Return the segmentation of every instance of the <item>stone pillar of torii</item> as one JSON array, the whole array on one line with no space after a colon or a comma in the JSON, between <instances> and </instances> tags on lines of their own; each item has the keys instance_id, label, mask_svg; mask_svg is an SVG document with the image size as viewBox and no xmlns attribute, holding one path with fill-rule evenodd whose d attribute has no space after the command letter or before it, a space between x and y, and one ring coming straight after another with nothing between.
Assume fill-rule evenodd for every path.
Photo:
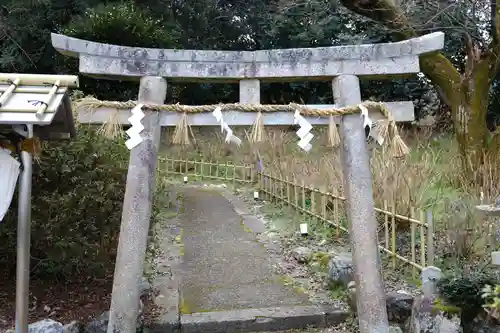
<instances>
[{"instance_id":1,"label":"stone pillar of torii","mask_svg":"<svg viewBox=\"0 0 500 333\"><path fill-rule=\"evenodd\" d=\"M331 80L336 107L359 105L361 101L359 78L365 76L385 78L420 71L419 55L443 49L445 34L438 32L397 43L355 45L313 48L249 51L219 51L152 49L103 44L52 33L52 44L62 54L78 58L80 73L101 78L118 79L136 77L140 82L138 104L163 104L166 95L167 81L240 82L240 104L260 104L260 81ZM143 140L131 150L112 296L108 333L135 333L139 302L138 286L142 275L151 211L161 127L177 125L182 114L146 110L141 121L145 129L140 134ZM378 256L378 246L371 174L363 119L358 113L336 118L340 126L342 159L352 246L357 290L357 307L361 333L387 333L389 329L385 303L385 297ZM104 123L117 111L119 123L129 124L130 110L118 110L110 108L101 108L91 113L79 112L79 121L87 123ZM414 121L413 102L385 103L396 121ZM253 125L256 114L236 111L226 111L223 118L226 125ZM290 112L263 113L264 125L290 125L294 123L294 114ZM187 114L190 126L218 126L221 121L210 113ZM329 120L324 117L305 117L311 125L327 125ZM334 105L310 105L310 107L328 109ZM369 116L375 121L381 116L375 112Z\"/></svg>"}]
</instances>

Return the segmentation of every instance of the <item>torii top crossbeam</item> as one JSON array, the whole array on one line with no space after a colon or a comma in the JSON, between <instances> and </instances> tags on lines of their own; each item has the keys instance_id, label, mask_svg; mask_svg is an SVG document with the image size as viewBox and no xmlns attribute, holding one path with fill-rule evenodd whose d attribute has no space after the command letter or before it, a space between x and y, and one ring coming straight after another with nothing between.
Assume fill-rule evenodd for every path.
<instances>
[{"instance_id":1,"label":"torii top crossbeam","mask_svg":"<svg viewBox=\"0 0 500 333\"><path fill-rule=\"evenodd\" d=\"M144 76L162 76L173 80L196 81L207 79L213 81L232 81L251 78L263 80L294 80L298 78L317 79L326 79L343 74L350 74L360 76L383 75L394 75L419 72L419 55L438 50L444 46L444 35L441 31L416 38L394 43L369 44L327 47L247 51L222 51L157 49L121 46L88 41L53 33L51 37L54 48L65 55L79 58L79 69L81 73L100 76L121 76L139 79Z\"/></svg>"}]
</instances>

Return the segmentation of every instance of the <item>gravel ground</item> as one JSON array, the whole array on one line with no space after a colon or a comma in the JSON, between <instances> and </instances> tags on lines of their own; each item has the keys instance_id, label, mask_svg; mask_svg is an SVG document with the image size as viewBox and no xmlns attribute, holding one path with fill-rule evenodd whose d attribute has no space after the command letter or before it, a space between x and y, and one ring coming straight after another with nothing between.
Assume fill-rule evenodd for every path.
<instances>
[{"instance_id":1,"label":"gravel ground","mask_svg":"<svg viewBox=\"0 0 500 333\"><path fill-rule=\"evenodd\" d=\"M252 209L252 213L264 220L268 229L268 237L280 242L283 248L283 255L287 264L283 268L284 272L300 281L306 278L310 280L309 291L315 293L325 290L325 275L314 271L313 273L308 265L299 264L292 255L292 251L299 246L303 246L311 249L313 253L339 253L349 251L350 246L347 235L341 235L337 237L335 230L326 226L315 228L306 239L299 234L299 226L301 215L292 211L286 206L282 208L276 205L266 201L255 201L253 198L253 189L237 189L237 195L249 205ZM394 271L391 266L391 262L383 255L382 260L386 292L391 292L401 290L417 295L419 293L419 289L417 285L401 278L403 272L400 270ZM282 222L274 223L276 219Z\"/></svg>"}]
</instances>

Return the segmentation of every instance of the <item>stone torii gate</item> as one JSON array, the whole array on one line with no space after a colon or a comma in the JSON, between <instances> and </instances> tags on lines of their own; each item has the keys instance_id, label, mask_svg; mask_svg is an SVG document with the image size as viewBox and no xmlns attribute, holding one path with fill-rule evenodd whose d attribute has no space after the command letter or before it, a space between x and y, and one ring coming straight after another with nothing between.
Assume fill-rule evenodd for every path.
<instances>
[{"instance_id":1,"label":"stone torii gate","mask_svg":"<svg viewBox=\"0 0 500 333\"><path fill-rule=\"evenodd\" d=\"M375 44L312 48L253 51L216 51L152 49L103 44L52 33L52 44L62 54L79 58L79 69L81 73L99 78L122 79L140 79L138 102L145 104L163 104L166 94L167 84L164 77L171 81L240 82L240 104L260 104L260 81L331 80L336 107L361 104L359 77L380 75L384 77L419 72L419 55L438 50L444 46L444 34L439 32L397 43ZM139 299L138 287L143 268L151 210L161 126L176 126L180 119L180 114L149 110L142 122L145 128L141 135L145 140L131 151L114 281L108 333L135 333ZM344 177L355 271L360 329L364 333L387 333L389 329L381 274L378 262L378 249L371 174L363 123L359 115L349 115L339 118ZM104 123L117 111L119 121L125 125L130 114L129 110L101 108L91 113L78 113L81 122ZM385 103L397 121L410 121L414 119L412 102ZM245 112L230 111L223 113L227 125L252 125L256 116ZM265 125L293 125L293 114L289 112L263 113ZM218 126L211 114L188 114L188 122L193 126ZM307 117L311 124L328 124L328 118ZM309 105L318 108L330 108L334 105ZM369 116L374 119L380 117L379 112Z\"/></svg>"}]
</instances>

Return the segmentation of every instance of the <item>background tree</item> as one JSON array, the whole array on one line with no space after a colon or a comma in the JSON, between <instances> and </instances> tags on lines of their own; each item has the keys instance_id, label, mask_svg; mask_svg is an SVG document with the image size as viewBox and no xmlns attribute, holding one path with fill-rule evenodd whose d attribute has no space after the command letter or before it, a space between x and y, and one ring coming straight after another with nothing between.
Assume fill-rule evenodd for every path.
<instances>
[{"instance_id":1,"label":"background tree","mask_svg":"<svg viewBox=\"0 0 500 333\"><path fill-rule=\"evenodd\" d=\"M435 30L445 30L449 38L462 40L460 44L454 44L453 56L444 54L447 50L427 54L420 57L420 69L439 91L442 101L450 107L456 136L460 148L464 173L469 180L481 182L485 164L494 163L498 157L499 137L496 133L490 133L486 123L491 89L496 78L500 64L499 23L500 18L497 0L485 1L402 1L398 3L392 0L340 0L341 4L352 11L382 24L388 31L393 40L402 40L418 36Z\"/></svg>"}]
</instances>

